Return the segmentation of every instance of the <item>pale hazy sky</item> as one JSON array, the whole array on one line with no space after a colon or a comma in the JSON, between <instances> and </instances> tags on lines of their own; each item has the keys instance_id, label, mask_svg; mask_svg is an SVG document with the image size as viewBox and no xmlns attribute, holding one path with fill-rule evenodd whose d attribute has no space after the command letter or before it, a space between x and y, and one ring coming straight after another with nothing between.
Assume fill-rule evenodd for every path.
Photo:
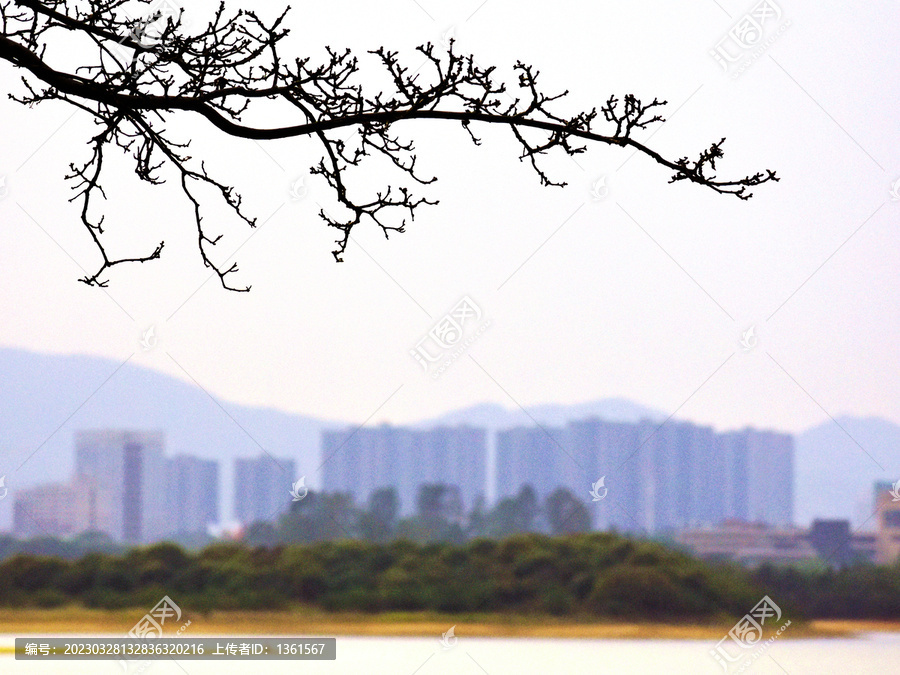
<instances>
[{"instance_id":1,"label":"pale hazy sky","mask_svg":"<svg viewBox=\"0 0 900 675\"><path fill-rule=\"evenodd\" d=\"M162 261L113 269L107 293L76 281L98 263L62 178L69 161L83 161L90 122L59 103L30 110L0 99L0 169L9 191L0 203L0 345L57 353L83 353L139 363L196 382L221 399L338 419L405 422L486 400L512 406L624 396L687 419L727 428L750 424L794 431L841 414L882 416L900 424L899 202L889 192L900 175L900 80L897 76L898 2L847 3L778 2L782 15L765 26L773 44L736 79L724 73L709 52L755 3L741 1L564 2L392 0L380 3L338 2L299 4L288 20L297 54L321 55L323 46L400 49L413 69L421 64L412 47L453 31L460 49L473 52L481 65L511 66L518 58L540 68L546 91L571 89L567 111L601 105L611 93L668 99L670 121L655 131L650 144L670 156L691 155L726 135L722 177L775 168L782 178L745 203L686 183L668 185L669 172L639 155L599 145L573 161L563 156L548 163L567 189L542 188L529 168L520 163L508 129L472 127L485 141L476 149L458 124L407 122L394 129L417 140L421 168L440 177L427 194L442 200L388 242L374 225L359 226L340 266L330 256L335 236L314 214L331 199L321 182L307 179L308 196L294 202L288 189L320 156L310 140L252 143L225 139L188 115L171 115L167 127L211 158L210 169L233 181L261 222L274 213L254 234L223 222L223 254L234 252L250 295L223 291L198 259L188 205L173 184L154 189L139 183L123 160L120 179L109 182L107 220L111 250L137 254L166 239ZM409 353L447 311L468 295L491 324L440 378L429 378ZM138 339L152 325L160 342L145 352ZM609 194L596 201L589 188L604 175ZM19 89L12 69L0 66L3 87ZM759 341L746 351L740 335L752 326ZM270 17L282 2L251 3Z\"/></svg>"}]
</instances>

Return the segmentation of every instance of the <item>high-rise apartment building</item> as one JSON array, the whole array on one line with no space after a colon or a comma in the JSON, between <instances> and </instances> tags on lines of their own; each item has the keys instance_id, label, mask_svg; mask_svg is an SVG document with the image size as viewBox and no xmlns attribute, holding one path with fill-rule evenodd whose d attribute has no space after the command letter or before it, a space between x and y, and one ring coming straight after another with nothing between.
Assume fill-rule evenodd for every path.
<instances>
[{"instance_id":1,"label":"high-rise apartment building","mask_svg":"<svg viewBox=\"0 0 900 675\"><path fill-rule=\"evenodd\" d=\"M88 510L91 523L85 523L86 528L102 531L117 540L129 543L143 543L159 539L167 530L164 447L163 433L156 431L93 430L75 432L76 467L72 485L77 491L82 486L91 495L92 503Z\"/></svg>"},{"instance_id":2,"label":"high-rise apartment building","mask_svg":"<svg viewBox=\"0 0 900 675\"><path fill-rule=\"evenodd\" d=\"M634 531L646 528L647 507L648 467L647 460L649 449L641 443L641 430L638 425L608 422L593 418L569 423L566 429L568 451L572 459L567 464L569 471L562 475L559 483L570 490L576 497L587 501L594 528L613 529L620 531ZM591 496L592 487L602 478L603 485L596 494L603 497L598 499Z\"/></svg>"},{"instance_id":3,"label":"high-rise apartment building","mask_svg":"<svg viewBox=\"0 0 900 675\"><path fill-rule=\"evenodd\" d=\"M167 512L169 516L167 527L169 534L198 533L205 532L209 525L219 522L219 475L217 462L184 455L179 455L167 459Z\"/></svg>"},{"instance_id":4,"label":"high-rise apartment building","mask_svg":"<svg viewBox=\"0 0 900 675\"><path fill-rule=\"evenodd\" d=\"M747 430L747 467L748 521L761 522L776 526L791 526L793 522L794 472L794 441L791 435L767 431Z\"/></svg>"},{"instance_id":5,"label":"high-rise apartment building","mask_svg":"<svg viewBox=\"0 0 900 675\"><path fill-rule=\"evenodd\" d=\"M718 524L729 519L787 527L793 522L793 439L785 434L752 430L717 434L710 428L673 420L661 425L646 420L636 424L611 422L593 418L571 422L564 428L517 428L497 433L497 493L500 498L515 495L522 486L530 484L542 498L558 487L566 488L577 498L585 500L595 527L630 532L662 533ZM603 483L594 497L590 490L602 477Z\"/></svg>"},{"instance_id":6,"label":"high-rise apartment building","mask_svg":"<svg viewBox=\"0 0 900 675\"><path fill-rule=\"evenodd\" d=\"M793 440L789 435L750 429L720 434L707 427L680 421L624 423L591 418L568 423L565 427L539 426L513 428L496 433L496 498L513 497L528 484L541 502L557 488L564 488L586 503L595 528L628 532L663 533L716 525L728 520L763 523L778 527L790 527L793 520ZM418 487L423 484L458 485L467 511L484 495L486 444L485 431L466 427L442 427L423 431L386 426L322 434L324 489L330 492L347 492L363 503L376 488L395 487L405 515L413 511Z\"/></svg>"},{"instance_id":7,"label":"high-rise apartment building","mask_svg":"<svg viewBox=\"0 0 900 675\"><path fill-rule=\"evenodd\" d=\"M246 525L258 522L271 522L287 511L292 501L290 493L293 483L301 477L295 475L295 466L292 460L276 458L263 454L256 458L235 460L234 481L234 510L236 518Z\"/></svg>"},{"instance_id":8,"label":"high-rise apartment building","mask_svg":"<svg viewBox=\"0 0 900 675\"><path fill-rule=\"evenodd\" d=\"M428 430L421 430L384 425L377 427L322 432L323 489L327 492L351 493L357 502L364 503L376 489L392 487L397 491L402 515L414 512L419 487L424 484L443 484L457 487L465 509L471 509L485 493L487 446L485 430L471 427L439 427Z\"/></svg>"}]
</instances>

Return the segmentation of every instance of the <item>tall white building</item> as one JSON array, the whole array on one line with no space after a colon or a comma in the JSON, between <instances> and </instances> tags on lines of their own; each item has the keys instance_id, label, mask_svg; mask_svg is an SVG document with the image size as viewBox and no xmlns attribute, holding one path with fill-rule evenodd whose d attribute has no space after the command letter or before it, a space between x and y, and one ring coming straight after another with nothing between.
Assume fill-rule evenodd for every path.
<instances>
[{"instance_id":1,"label":"tall white building","mask_svg":"<svg viewBox=\"0 0 900 675\"><path fill-rule=\"evenodd\" d=\"M201 533L206 531L208 526L219 522L219 483L218 462L185 455L177 455L166 460L167 468L167 518L166 530L168 534Z\"/></svg>"},{"instance_id":2,"label":"tall white building","mask_svg":"<svg viewBox=\"0 0 900 675\"><path fill-rule=\"evenodd\" d=\"M731 519L789 528L793 522L793 438L786 434L748 429L718 435L710 428L674 420L662 425L645 420L636 424L616 423L593 418L570 422L564 429L555 427L515 428L497 433L497 493L500 498L510 496L529 483L542 497L558 487L564 487L588 505L595 528L656 533L673 532L701 526L712 526ZM588 489L602 477L606 491L598 502L592 500Z\"/></svg>"},{"instance_id":3,"label":"tall white building","mask_svg":"<svg viewBox=\"0 0 900 675\"><path fill-rule=\"evenodd\" d=\"M375 490L393 487L399 497L401 514L410 515L415 511L420 487L427 484L441 484L457 488L464 509L469 510L486 494L487 435L484 429L465 426L441 427L425 430L383 425L376 427L322 432L323 491L350 493L358 503L365 503Z\"/></svg>"},{"instance_id":4,"label":"tall white building","mask_svg":"<svg viewBox=\"0 0 900 675\"><path fill-rule=\"evenodd\" d=\"M779 526L789 526L793 524L794 447L793 436L776 432L749 430L747 448L747 484L749 520Z\"/></svg>"},{"instance_id":5,"label":"tall white building","mask_svg":"<svg viewBox=\"0 0 900 675\"><path fill-rule=\"evenodd\" d=\"M258 522L273 522L288 510L292 502L290 492L292 485L300 476L295 476L295 463L291 460L262 454L255 458L240 458L235 460L234 479L234 512L240 522L246 525Z\"/></svg>"},{"instance_id":6,"label":"tall white building","mask_svg":"<svg viewBox=\"0 0 900 675\"><path fill-rule=\"evenodd\" d=\"M92 430L77 432L75 436L76 454L76 469L72 487L89 486L93 502L89 510L92 522L88 528L104 532L116 540L128 543L144 543L157 540L167 533L166 490L164 448L164 436L160 431Z\"/></svg>"}]
</instances>

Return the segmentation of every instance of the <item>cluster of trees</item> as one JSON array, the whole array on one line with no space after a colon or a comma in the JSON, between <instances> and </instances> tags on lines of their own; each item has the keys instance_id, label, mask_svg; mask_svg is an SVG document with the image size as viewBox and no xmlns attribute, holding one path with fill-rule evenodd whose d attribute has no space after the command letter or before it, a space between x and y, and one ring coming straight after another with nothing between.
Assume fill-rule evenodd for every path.
<instances>
[{"instance_id":1,"label":"cluster of trees","mask_svg":"<svg viewBox=\"0 0 900 675\"><path fill-rule=\"evenodd\" d=\"M560 615L625 617L654 619L697 618L742 614L762 596L761 590L742 569L708 565L655 543L596 533L554 538L535 534L516 535L501 541L480 539L462 544L441 543L421 544L400 540L385 544L345 541L268 548L219 543L192 554L171 543L133 549L120 556L94 553L75 561L20 554L0 563L0 606L51 606L72 603L107 608L152 606L163 595L168 595L189 611L286 608L300 604L330 610L369 611L514 612Z\"/></svg>"},{"instance_id":2,"label":"cluster of trees","mask_svg":"<svg viewBox=\"0 0 900 675\"><path fill-rule=\"evenodd\" d=\"M765 565L753 572L753 578L768 590L770 596L779 599L790 606L801 607L807 615L818 618L864 618L897 620L900 615L900 559L894 566L878 566L861 563L838 569L832 569L824 566L816 569L801 569L793 567Z\"/></svg>"},{"instance_id":3,"label":"cluster of trees","mask_svg":"<svg viewBox=\"0 0 900 675\"><path fill-rule=\"evenodd\" d=\"M250 547L237 543L217 543L193 554L170 542L131 550L119 555L93 553L73 561L51 556L16 555L0 563L0 607L52 607L71 603L104 608L150 607L167 594L189 612L242 609L285 609L302 606L332 611L403 611L513 613L589 618L704 621L741 616L766 593L792 618L896 618L900 613L900 567L853 566L840 571L763 568L753 571L728 564L709 564L654 542L636 540L605 532L551 537L539 534L521 534L499 540L481 538L459 544L440 542L419 544L403 539L380 544L353 540L270 547Z\"/></svg>"},{"instance_id":4,"label":"cluster of trees","mask_svg":"<svg viewBox=\"0 0 900 675\"><path fill-rule=\"evenodd\" d=\"M540 532L553 535L572 534L591 531L591 518L585 503L563 488L556 489L541 503L530 485L523 487L517 495L499 501L493 508L486 510L482 503L477 503L469 514L463 514L459 493L454 487L440 484L425 484L420 487L417 497L415 515L400 518L400 502L394 488L384 488L373 492L364 508L358 507L349 494L309 492L305 499L291 504L291 510L275 523L258 522L248 527L243 538L249 545L264 546L331 541L351 538L380 543L401 539L422 543L437 542L460 543L482 537L501 538L519 533Z\"/></svg>"}]
</instances>

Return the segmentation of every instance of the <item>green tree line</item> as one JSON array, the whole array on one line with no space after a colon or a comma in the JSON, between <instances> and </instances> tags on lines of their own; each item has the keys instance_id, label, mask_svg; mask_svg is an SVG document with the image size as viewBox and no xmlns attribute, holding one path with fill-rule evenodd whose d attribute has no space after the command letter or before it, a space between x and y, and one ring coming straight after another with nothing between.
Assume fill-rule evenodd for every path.
<instances>
[{"instance_id":1,"label":"green tree line","mask_svg":"<svg viewBox=\"0 0 900 675\"><path fill-rule=\"evenodd\" d=\"M766 593L792 617L895 618L900 615L900 567L857 566L838 571L791 570L768 567L753 571L727 564L709 564L655 542L631 539L610 533L573 534L554 537L531 533L496 540L481 538L461 543L440 542L416 543L406 540L377 543L354 540L252 547L237 543L219 543L191 553L170 542L134 549L119 555L92 553L77 559L17 554L0 563L0 607L51 607L69 604L103 608L149 607L166 594L191 611L246 609L285 609L304 606L333 611L407 611L512 613L637 620L700 621L742 616Z\"/></svg>"}]
</instances>

